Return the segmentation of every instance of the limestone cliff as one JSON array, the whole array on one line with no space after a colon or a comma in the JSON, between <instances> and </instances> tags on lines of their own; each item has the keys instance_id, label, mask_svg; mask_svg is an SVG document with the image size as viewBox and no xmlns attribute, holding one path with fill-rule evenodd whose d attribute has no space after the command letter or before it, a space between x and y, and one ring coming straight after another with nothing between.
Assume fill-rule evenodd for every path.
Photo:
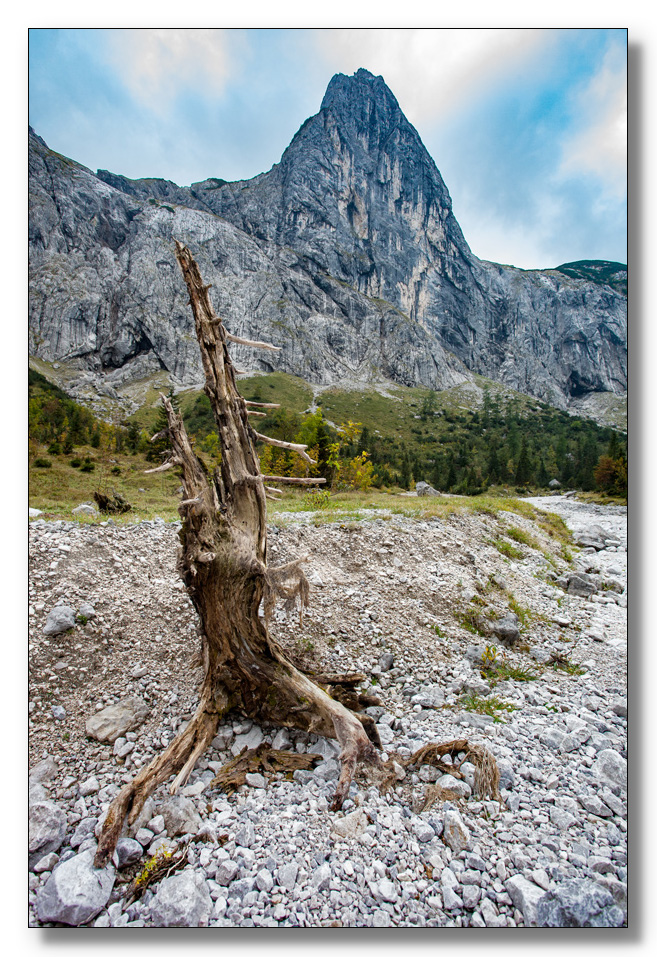
<instances>
[{"instance_id":1,"label":"limestone cliff","mask_svg":"<svg viewBox=\"0 0 657 957\"><path fill-rule=\"evenodd\" d=\"M273 358L237 348L237 361L242 368L289 371L319 385L389 380L444 389L478 372L563 407L572 399L598 392L624 393L627 384L626 297L612 286L555 270L528 271L481 261L471 253L453 213L449 193L431 157L382 78L360 69L354 76L337 75L331 80L319 112L305 122L276 166L251 180L229 183L214 178L186 187L155 179L133 181L102 170L95 174L51 150L30 131L30 343L35 355L99 373L120 368L122 377L138 377L164 367L183 385L200 381L200 362L184 288L175 265L173 237L189 245L213 290L213 302L232 332L273 341L283 349Z\"/></svg>"}]
</instances>

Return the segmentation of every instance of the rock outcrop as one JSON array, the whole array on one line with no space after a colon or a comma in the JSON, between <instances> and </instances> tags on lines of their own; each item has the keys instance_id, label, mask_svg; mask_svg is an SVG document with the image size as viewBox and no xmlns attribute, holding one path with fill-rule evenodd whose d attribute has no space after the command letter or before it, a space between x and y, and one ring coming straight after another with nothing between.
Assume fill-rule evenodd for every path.
<instances>
[{"instance_id":1,"label":"rock outcrop","mask_svg":"<svg viewBox=\"0 0 657 957\"><path fill-rule=\"evenodd\" d=\"M251 180L228 183L213 178L186 188L163 180L131 180L102 170L96 174L52 151L30 130L30 348L34 355L98 374L110 373L106 387L165 368L181 385L200 381L200 361L184 287L176 267L172 239L178 238L192 248L204 276L213 283L213 303L233 333L270 340L283 348L273 359L236 346L236 363L247 370L287 371L319 385L387 380L444 389L478 372L564 408L570 400L598 392L624 393L627 384L626 296L603 281L590 281L556 270L524 270L481 261L471 252L452 211L451 200L437 167L382 78L360 69L354 76L335 75L329 85L319 112L304 123L275 167Z\"/></svg>"}]
</instances>

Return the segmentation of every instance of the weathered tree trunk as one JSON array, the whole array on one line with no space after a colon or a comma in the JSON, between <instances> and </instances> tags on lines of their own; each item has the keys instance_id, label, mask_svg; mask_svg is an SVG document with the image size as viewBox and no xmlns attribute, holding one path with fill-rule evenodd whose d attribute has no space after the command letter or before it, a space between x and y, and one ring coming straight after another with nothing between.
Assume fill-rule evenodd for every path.
<instances>
[{"instance_id":1,"label":"weathered tree trunk","mask_svg":"<svg viewBox=\"0 0 657 957\"><path fill-rule=\"evenodd\" d=\"M238 391L226 341L244 341L227 333L220 319L214 315L206 286L188 249L176 241L176 255L188 287L205 374L205 390L212 405L221 444L221 465L210 476L194 453L181 418L163 395L172 452L168 464L181 467L184 500L179 507L182 516L181 545L177 566L201 621L204 676L197 711L185 730L166 749L123 788L110 807L99 841L95 864L102 867L112 854L126 816L133 823L152 790L175 773L171 794L186 782L195 764L215 736L220 719L234 708L255 719L338 739L341 749L341 772L331 807L335 811L342 806L358 761L382 764L375 746L380 744L373 721L352 711L291 664L268 633L267 620L259 616L261 601L268 609L276 595L305 600L309 586L300 568L302 559L277 569L268 569L265 488L255 448L257 434L249 424L247 404ZM324 685L339 694L340 678L333 676ZM266 476L268 482L277 482L276 476ZM347 701L353 705L357 694ZM261 348L263 343L247 343Z\"/></svg>"}]
</instances>

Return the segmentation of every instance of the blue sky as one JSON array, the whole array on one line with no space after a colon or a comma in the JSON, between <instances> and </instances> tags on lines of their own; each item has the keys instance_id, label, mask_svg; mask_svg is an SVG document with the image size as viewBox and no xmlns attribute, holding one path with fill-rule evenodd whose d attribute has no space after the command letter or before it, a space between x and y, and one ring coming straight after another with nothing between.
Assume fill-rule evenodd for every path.
<instances>
[{"instance_id":1,"label":"blue sky","mask_svg":"<svg viewBox=\"0 0 657 957\"><path fill-rule=\"evenodd\" d=\"M626 262L626 31L619 29L346 29L109 30L37 29L29 33L29 122L51 147L93 169L103 168L132 177L160 176L184 185L212 176L228 179L248 178L272 167L305 119L318 111L326 87L334 72L352 73L361 66L382 75L435 161L452 196L454 212L474 253L483 258L534 269L590 257Z\"/></svg>"}]
</instances>

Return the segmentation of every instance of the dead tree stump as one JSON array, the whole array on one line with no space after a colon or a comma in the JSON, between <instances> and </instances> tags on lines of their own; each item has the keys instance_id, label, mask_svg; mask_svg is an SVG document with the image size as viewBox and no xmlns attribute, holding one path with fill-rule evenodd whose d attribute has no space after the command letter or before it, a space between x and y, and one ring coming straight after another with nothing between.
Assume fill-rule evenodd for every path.
<instances>
[{"instance_id":1,"label":"dead tree stump","mask_svg":"<svg viewBox=\"0 0 657 957\"><path fill-rule=\"evenodd\" d=\"M227 342L236 341L260 348L275 348L267 344L239 339L226 331L220 318L214 314L208 293L192 255L184 245L176 241L176 255L187 285L205 374L205 387L217 425L221 448L221 463L211 476L194 453L181 418L164 395L171 449L169 460L159 468L180 467L185 500L179 505L182 521L178 570L200 618L204 672L198 708L185 730L117 795L110 807L99 840L94 865L103 867L112 854L126 817L131 824L154 789L175 774L170 793L185 784L195 764L215 736L220 719L234 709L254 719L338 739L340 745L341 772L331 806L334 811L343 805L358 761L382 765L375 746L380 744L374 723L352 711L289 662L268 631L267 618L258 614L262 602L268 610L277 596L307 601L308 583L300 567L303 559L272 569L267 566L266 489L263 479L275 485L279 477L261 475L255 444L261 437L249 424L247 404L238 391ZM306 458L305 446L289 446ZM304 479L299 483L321 483L323 479Z\"/></svg>"}]
</instances>

